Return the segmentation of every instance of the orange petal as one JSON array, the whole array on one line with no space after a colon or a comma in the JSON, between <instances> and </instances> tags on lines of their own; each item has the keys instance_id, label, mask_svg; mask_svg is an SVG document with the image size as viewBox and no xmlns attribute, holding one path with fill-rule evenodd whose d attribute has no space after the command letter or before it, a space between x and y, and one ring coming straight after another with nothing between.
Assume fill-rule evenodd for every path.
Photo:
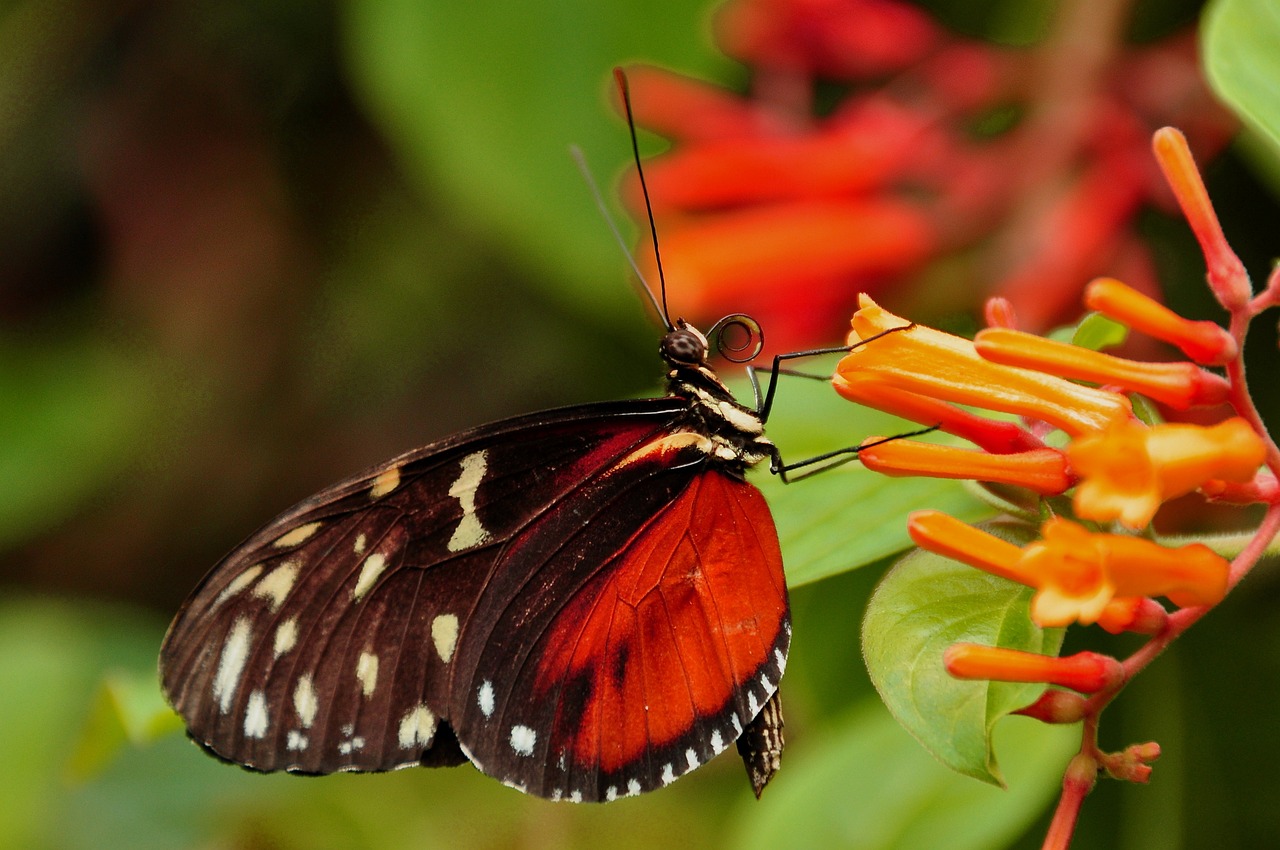
<instances>
[{"instance_id":1,"label":"orange petal","mask_svg":"<svg viewBox=\"0 0 1280 850\"><path fill-rule=\"evenodd\" d=\"M859 452L858 458L863 465L879 473L894 476L916 475L945 478L966 479L1025 487L1044 496L1063 493L1073 482L1067 471L1066 458L1059 450L1047 447L1018 453L994 454L982 451L902 439L884 442ZM877 437L866 440L870 442L883 438Z\"/></svg>"},{"instance_id":2,"label":"orange petal","mask_svg":"<svg viewBox=\"0 0 1280 850\"><path fill-rule=\"evenodd\" d=\"M1210 321L1193 321L1180 316L1162 304L1118 281L1110 278L1100 278L1091 282L1085 290L1084 300L1087 308L1101 313L1135 330L1177 346L1195 362L1207 365L1224 365L1238 355L1238 349L1234 339L1225 329Z\"/></svg>"}]
</instances>

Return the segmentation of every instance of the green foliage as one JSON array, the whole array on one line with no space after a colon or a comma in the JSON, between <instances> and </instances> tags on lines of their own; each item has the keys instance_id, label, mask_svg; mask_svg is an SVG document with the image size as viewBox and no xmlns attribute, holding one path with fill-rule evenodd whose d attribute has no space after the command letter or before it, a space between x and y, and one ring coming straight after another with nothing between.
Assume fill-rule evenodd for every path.
<instances>
[{"instance_id":1,"label":"green foliage","mask_svg":"<svg viewBox=\"0 0 1280 850\"><path fill-rule=\"evenodd\" d=\"M1063 630L1043 630L1031 623L1027 609L1031 590L919 549L901 559L885 578L870 601L863 623L862 646L870 676L890 712L919 742L945 764L963 774L998 785L1005 784L991 745L992 730L1003 716L1034 701L1044 685L955 680L947 674L942 662L943 651L954 642L971 642L1056 656ZM1016 536L1005 529L1002 537Z\"/></svg>"},{"instance_id":2,"label":"green foliage","mask_svg":"<svg viewBox=\"0 0 1280 850\"><path fill-rule=\"evenodd\" d=\"M1280 151L1280 49L1280 6L1269 0L1215 0L1206 10L1201 31L1205 68L1210 82L1218 94L1269 146L1271 161Z\"/></svg>"},{"instance_id":3,"label":"green foliage","mask_svg":"<svg viewBox=\"0 0 1280 850\"><path fill-rule=\"evenodd\" d=\"M883 850L947 847L951 850L973 850L1003 846L1022 832L1055 794L1061 780L1060 767L1078 743L1074 729L1048 728L1036 722L1015 717L998 732L1011 781L1008 791L986 786L954 773L930 757L874 700L845 714L826 730L821 743L803 742L789 751L785 779L767 791L768 805L744 806L734 846L750 850L795 846L799 835L807 847Z\"/></svg>"}]
</instances>

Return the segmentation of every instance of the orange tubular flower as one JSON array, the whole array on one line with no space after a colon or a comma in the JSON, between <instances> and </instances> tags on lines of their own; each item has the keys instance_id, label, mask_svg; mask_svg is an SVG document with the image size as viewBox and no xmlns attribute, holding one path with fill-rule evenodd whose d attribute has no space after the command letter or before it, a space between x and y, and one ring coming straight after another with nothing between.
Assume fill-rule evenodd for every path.
<instances>
[{"instance_id":1,"label":"orange tubular flower","mask_svg":"<svg viewBox=\"0 0 1280 850\"><path fill-rule=\"evenodd\" d=\"M1234 418L1210 427L1187 424L1165 424L1149 427L1132 420L1116 422L1103 431L1078 438L1065 449L1073 472L1081 478L1074 495L1074 509L1080 517L1102 522L1116 520L1135 530L1146 526L1164 501L1193 491L1211 480L1245 482L1252 481L1265 456L1266 446L1244 419Z\"/></svg>"},{"instance_id":2,"label":"orange tubular flower","mask_svg":"<svg viewBox=\"0 0 1280 850\"><path fill-rule=\"evenodd\" d=\"M1228 244L1183 133L1171 127L1165 127L1154 133L1153 146L1157 161L1201 247L1208 269L1208 284L1222 306L1231 312L1245 309L1252 295L1251 286L1243 264Z\"/></svg>"},{"instance_id":3,"label":"orange tubular flower","mask_svg":"<svg viewBox=\"0 0 1280 850\"><path fill-rule=\"evenodd\" d=\"M992 410L1023 415L1049 423L1074 436L1100 429L1117 417L1128 418L1133 410L1123 395L1078 385L1051 375L994 363L980 357L971 341L923 326L912 326L855 349L838 363L833 382L836 390L847 397L857 397L858 391L851 386L861 382L877 382L894 388L959 404L971 404ZM908 327L910 322L884 310L863 294L849 339L851 345L890 329Z\"/></svg>"},{"instance_id":4,"label":"orange tubular flower","mask_svg":"<svg viewBox=\"0 0 1280 850\"><path fill-rule=\"evenodd\" d=\"M982 357L999 364L1040 370L1065 378L1119 386L1126 390L1135 391L1180 410L1223 403L1227 400L1230 387L1225 379L1188 362L1166 362L1158 363L1134 361L1027 333L1003 328L991 328L979 332L974 341L975 348Z\"/></svg>"},{"instance_id":5,"label":"orange tubular flower","mask_svg":"<svg viewBox=\"0 0 1280 850\"><path fill-rule=\"evenodd\" d=\"M1116 280L1109 278L1100 278L1091 282L1085 290L1084 301L1088 308L1103 314L1135 330L1174 345L1195 362L1207 365L1222 365L1235 358L1239 352L1235 341L1225 329L1210 321L1193 321L1180 316L1162 304Z\"/></svg>"},{"instance_id":6,"label":"orange tubular flower","mask_svg":"<svg viewBox=\"0 0 1280 850\"><path fill-rule=\"evenodd\" d=\"M996 454L975 450L908 440L889 440L859 452L858 458L866 468L891 476L921 475L942 478L967 479L1025 487L1041 495L1058 495L1074 483L1067 470L1066 458L1059 450L1048 447L1013 453ZM871 437L865 443L872 443L884 437Z\"/></svg>"},{"instance_id":7,"label":"orange tubular flower","mask_svg":"<svg viewBox=\"0 0 1280 850\"><path fill-rule=\"evenodd\" d=\"M1020 682L1040 682L1062 686L1084 693L1095 693L1120 683L1124 675L1123 667L1116 659L1098 653L1084 652L1065 657L1046 656L1022 651L964 643L950 645L944 653L943 660L948 673L957 678Z\"/></svg>"},{"instance_id":8,"label":"orange tubular flower","mask_svg":"<svg viewBox=\"0 0 1280 850\"><path fill-rule=\"evenodd\" d=\"M1107 616L1109 629L1143 631L1160 626L1157 614L1141 603L1113 604L1119 600L1162 595L1181 607L1216 604L1226 593L1229 562L1197 543L1172 549L1142 538L1107 534L1092 534L1077 524L1055 517L1042 526L1042 539L1021 548L937 511L920 511L910 515L908 530L915 544L925 549L1036 589L1031 605L1032 620L1044 627L1066 626L1075 620L1087 625Z\"/></svg>"},{"instance_id":9,"label":"orange tubular flower","mask_svg":"<svg viewBox=\"0 0 1280 850\"><path fill-rule=\"evenodd\" d=\"M1028 451L1043 447L1043 442L1028 431L1013 422L988 419L943 401L894 388L887 384L874 381L847 382L837 376L833 381L834 387L840 394L851 401L919 423L937 427L943 432L966 439L990 453L999 454Z\"/></svg>"}]
</instances>

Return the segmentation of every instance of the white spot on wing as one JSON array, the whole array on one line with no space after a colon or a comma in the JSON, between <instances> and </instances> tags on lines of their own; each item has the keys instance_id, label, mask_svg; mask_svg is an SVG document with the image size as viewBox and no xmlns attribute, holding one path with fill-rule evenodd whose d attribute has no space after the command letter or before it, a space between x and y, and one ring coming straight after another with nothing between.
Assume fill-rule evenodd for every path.
<instances>
[{"instance_id":1,"label":"white spot on wing","mask_svg":"<svg viewBox=\"0 0 1280 850\"><path fill-rule=\"evenodd\" d=\"M241 592L259 576L263 569L263 564L256 564L235 577L219 594L216 598L213 607L217 607L227 599Z\"/></svg>"},{"instance_id":2,"label":"white spot on wing","mask_svg":"<svg viewBox=\"0 0 1280 850\"><path fill-rule=\"evenodd\" d=\"M735 738L743 733L743 727L735 711L731 716L731 722L735 730Z\"/></svg>"},{"instance_id":3,"label":"white spot on wing","mask_svg":"<svg viewBox=\"0 0 1280 850\"><path fill-rule=\"evenodd\" d=\"M298 634L296 617L291 617L280 624L276 630L273 643L274 658L279 658L293 649L296 645Z\"/></svg>"},{"instance_id":4,"label":"white spot on wing","mask_svg":"<svg viewBox=\"0 0 1280 850\"><path fill-rule=\"evenodd\" d=\"M435 617L431 626L432 639L436 650L442 662L449 663L456 647L459 623L457 616L452 614L446 614Z\"/></svg>"},{"instance_id":5,"label":"white spot on wing","mask_svg":"<svg viewBox=\"0 0 1280 850\"><path fill-rule=\"evenodd\" d=\"M615 801L618 795L616 786L611 785L606 790L605 797L606 801Z\"/></svg>"},{"instance_id":6,"label":"white spot on wing","mask_svg":"<svg viewBox=\"0 0 1280 850\"><path fill-rule=\"evenodd\" d=\"M387 558L381 553L373 553L364 561L353 592L353 600L358 601L371 590L378 578L386 568Z\"/></svg>"},{"instance_id":7,"label":"white spot on wing","mask_svg":"<svg viewBox=\"0 0 1280 850\"><path fill-rule=\"evenodd\" d=\"M273 612L279 609L294 586L301 565L295 561L288 561L277 567L261 579L253 590L253 596L267 599Z\"/></svg>"},{"instance_id":8,"label":"white spot on wing","mask_svg":"<svg viewBox=\"0 0 1280 850\"><path fill-rule=\"evenodd\" d=\"M780 649L775 649L774 652L776 662L779 670L779 675L785 672L787 660L786 656L782 653Z\"/></svg>"},{"instance_id":9,"label":"white spot on wing","mask_svg":"<svg viewBox=\"0 0 1280 850\"><path fill-rule=\"evenodd\" d=\"M403 749L411 749L417 746L427 747L431 744L437 727L437 719L425 704L419 704L409 711L401 720L398 730L398 744Z\"/></svg>"},{"instance_id":10,"label":"white spot on wing","mask_svg":"<svg viewBox=\"0 0 1280 850\"><path fill-rule=\"evenodd\" d=\"M687 749L685 754L688 765L688 770L692 771L697 768L700 764L697 754L693 748Z\"/></svg>"},{"instance_id":11,"label":"white spot on wing","mask_svg":"<svg viewBox=\"0 0 1280 850\"><path fill-rule=\"evenodd\" d=\"M583 796L580 790L574 790L571 794L569 798L571 802L576 803L581 803L583 800Z\"/></svg>"},{"instance_id":12,"label":"white spot on wing","mask_svg":"<svg viewBox=\"0 0 1280 850\"><path fill-rule=\"evenodd\" d=\"M315 521L295 528L276 539L272 545L277 548L287 548L303 543L317 532L323 523L319 521Z\"/></svg>"},{"instance_id":13,"label":"white spot on wing","mask_svg":"<svg viewBox=\"0 0 1280 850\"><path fill-rule=\"evenodd\" d=\"M495 692L491 681L485 680L478 690L477 697L478 705L484 716L488 718L492 716L495 708Z\"/></svg>"},{"instance_id":14,"label":"white spot on wing","mask_svg":"<svg viewBox=\"0 0 1280 850\"><path fill-rule=\"evenodd\" d=\"M762 673L760 677L760 682L766 693L770 693L774 690L774 686L771 683L767 675L767 674Z\"/></svg>"},{"instance_id":15,"label":"white spot on wing","mask_svg":"<svg viewBox=\"0 0 1280 850\"><path fill-rule=\"evenodd\" d=\"M369 652L362 652L359 657L356 668L356 676L361 686L362 695L366 698L371 697L376 687L379 667L379 660L377 655Z\"/></svg>"},{"instance_id":16,"label":"white spot on wing","mask_svg":"<svg viewBox=\"0 0 1280 850\"><path fill-rule=\"evenodd\" d=\"M338 750L341 755L348 755L363 748L365 744L365 739L359 736L347 741L340 742L338 746Z\"/></svg>"},{"instance_id":17,"label":"white spot on wing","mask_svg":"<svg viewBox=\"0 0 1280 850\"><path fill-rule=\"evenodd\" d=\"M307 737L297 730L290 730L287 735L286 748L291 751L303 751L308 747L309 742Z\"/></svg>"},{"instance_id":18,"label":"white spot on wing","mask_svg":"<svg viewBox=\"0 0 1280 850\"><path fill-rule=\"evenodd\" d=\"M220 713L226 714L229 710L247 659L252 637L252 629L248 618L243 616L235 620L223 646L212 686L212 696L218 701Z\"/></svg>"},{"instance_id":19,"label":"white spot on wing","mask_svg":"<svg viewBox=\"0 0 1280 850\"><path fill-rule=\"evenodd\" d=\"M668 785L675 781L676 777L674 773L674 769L672 763L666 763L663 767L661 778L663 785Z\"/></svg>"},{"instance_id":20,"label":"white spot on wing","mask_svg":"<svg viewBox=\"0 0 1280 850\"><path fill-rule=\"evenodd\" d=\"M714 754L719 755L726 747L721 733L718 729L713 732L710 740L710 744Z\"/></svg>"},{"instance_id":21,"label":"white spot on wing","mask_svg":"<svg viewBox=\"0 0 1280 850\"><path fill-rule=\"evenodd\" d=\"M472 548L487 541L491 535L481 524L476 514L475 498L477 489L483 479L487 469L486 451L478 451L467 456L460 462L461 472L458 478L449 489L449 495L458 499L462 509L462 516L457 527L447 544L449 551L457 552Z\"/></svg>"},{"instance_id":22,"label":"white spot on wing","mask_svg":"<svg viewBox=\"0 0 1280 850\"><path fill-rule=\"evenodd\" d=\"M244 735L249 738L262 738L268 729L269 721L265 695L262 690L256 690L251 693L247 703L244 720Z\"/></svg>"},{"instance_id":23,"label":"white spot on wing","mask_svg":"<svg viewBox=\"0 0 1280 850\"><path fill-rule=\"evenodd\" d=\"M760 709L760 704L757 698L753 692L748 692L748 708L749 716L753 718L757 715Z\"/></svg>"},{"instance_id":24,"label":"white spot on wing","mask_svg":"<svg viewBox=\"0 0 1280 850\"><path fill-rule=\"evenodd\" d=\"M516 725L511 728L509 742L512 748L518 755L525 756L532 755L536 742L537 735L535 730L523 725Z\"/></svg>"},{"instance_id":25,"label":"white spot on wing","mask_svg":"<svg viewBox=\"0 0 1280 850\"><path fill-rule=\"evenodd\" d=\"M401 476L399 467L392 467L382 472L376 477L370 490L370 498L376 500L390 493L400 484Z\"/></svg>"},{"instance_id":26,"label":"white spot on wing","mask_svg":"<svg viewBox=\"0 0 1280 850\"><path fill-rule=\"evenodd\" d=\"M633 778L628 781L627 786L627 792L628 796L635 796L641 793L642 788L640 782L636 779Z\"/></svg>"},{"instance_id":27,"label":"white spot on wing","mask_svg":"<svg viewBox=\"0 0 1280 850\"><path fill-rule=\"evenodd\" d=\"M293 694L293 704L303 728L310 728L314 722L319 708L318 699L313 686L312 676L308 673L301 676L298 681Z\"/></svg>"}]
</instances>

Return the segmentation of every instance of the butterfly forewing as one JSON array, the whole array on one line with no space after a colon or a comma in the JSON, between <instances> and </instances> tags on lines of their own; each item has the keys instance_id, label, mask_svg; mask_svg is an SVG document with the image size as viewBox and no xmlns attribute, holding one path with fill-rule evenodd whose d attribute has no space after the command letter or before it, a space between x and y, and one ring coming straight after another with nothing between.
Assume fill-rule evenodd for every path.
<instances>
[{"instance_id":1,"label":"butterfly forewing","mask_svg":"<svg viewBox=\"0 0 1280 850\"><path fill-rule=\"evenodd\" d=\"M451 652L503 546L513 534L559 504L575 487L668 428L681 406L665 399L554 412L500 423L412 452L315 495L267 525L216 565L178 614L161 650L163 688L196 739L219 756L261 770L379 770L419 762L448 706Z\"/></svg>"}]
</instances>

